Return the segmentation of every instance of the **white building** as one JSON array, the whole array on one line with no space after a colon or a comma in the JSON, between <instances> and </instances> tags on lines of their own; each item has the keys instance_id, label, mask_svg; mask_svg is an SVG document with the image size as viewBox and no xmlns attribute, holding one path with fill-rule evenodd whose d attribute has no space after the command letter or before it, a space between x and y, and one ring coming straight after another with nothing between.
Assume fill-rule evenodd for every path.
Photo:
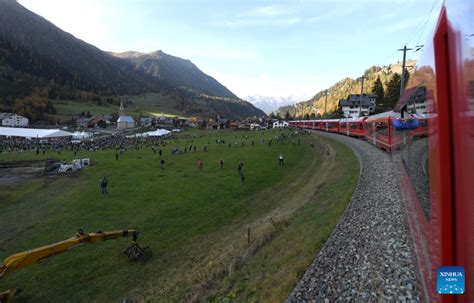
<instances>
[{"instance_id":1,"label":"white building","mask_svg":"<svg viewBox=\"0 0 474 303\"><path fill-rule=\"evenodd\" d=\"M0 117L1 123L2 126L17 127L23 127L28 126L29 121L28 118L22 117L24 116L17 115L13 113L0 113Z\"/></svg>"},{"instance_id":2,"label":"white building","mask_svg":"<svg viewBox=\"0 0 474 303\"><path fill-rule=\"evenodd\" d=\"M125 113L122 101L121 102L119 112L119 117L117 121L117 128L120 129L124 129L133 128L135 127L135 123L134 119L130 116L126 116Z\"/></svg>"},{"instance_id":3,"label":"white building","mask_svg":"<svg viewBox=\"0 0 474 303\"><path fill-rule=\"evenodd\" d=\"M259 130L266 129L266 127L262 127L261 125L256 123L252 123L251 125L250 123L250 130Z\"/></svg>"},{"instance_id":4,"label":"white building","mask_svg":"<svg viewBox=\"0 0 474 303\"><path fill-rule=\"evenodd\" d=\"M288 127L289 125L289 123L285 121L275 121L273 124L273 128L281 128Z\"/></svg>"},{"instance_id":5,"label":"white building","mask_svg":"<svg viewBox=\"0 0 474 303\"><path fill-rule=\"evenodd\" d=\"M377 95L375 94L362 94L362 96L359 94L351 94L345 99L340 99L339 104L343 112L345 118L355 118L363 116L367 116L375 112L375 110Z\"/></svg>"},{"instance_id":6,"label":"white building","mask_svg":"<svg viewBox=\"0 0 474 303\"><path fill-rule=\"evenodd\" d=\"M120 116L117 121L117 128L120 129L124 129L133 128L135 127L135 123L134 119L130 116Z\"/></svg>"}]
</instances>

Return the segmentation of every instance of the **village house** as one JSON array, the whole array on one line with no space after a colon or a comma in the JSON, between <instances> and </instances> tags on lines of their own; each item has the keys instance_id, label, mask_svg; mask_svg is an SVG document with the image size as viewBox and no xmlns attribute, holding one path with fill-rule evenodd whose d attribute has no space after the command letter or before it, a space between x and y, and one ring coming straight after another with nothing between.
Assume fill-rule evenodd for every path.
<instances>
[{"instance_id":1,"label":"village house","mask_svg":"<svg viewBox=\"0 0 474 303\"><path fill-rule=\"evenodd\" d=\"M76 127L79 128L87 128L90 120L91 120L91 118L81 117L79 117L76 121Z\"/></svg>"},{"instance_id":2,"label":"village house","mask_svg":"<svg viewBox=\"0 0 474 303\"><path fill-rule=\"evenodd\" d=\"M108 123L107 117L106 117L99 115L97 116L95 116L89 119L87 123L87 128L98 128L98 127L102 128L106 128L107 126L107 121Z\"/></svg>"},{"instance_id":3,"label":"village house","mask_svg":"<svg viewBox=\"0 0 474 303\"><path fill-rule=\"evenodd\" d=\"M28 118L12 113L0 113L0 118L1 124L2 126L17 127L23 127L28 126L29 121Z\"/></svg>"},{"instance_id":4,"label":"village house","mask_svg":"<svg viewBox=\"0 0 474 303\"><path fill-rule=\"evenodd\" d=\"M367 116L374 113L375 111L377 96L376 94L350 94L347 99L343 99L339 100L339 106L341 109L345 118L355 118L363 116Z\"/></svg>"},{"instance_id":5,"label":"village house","mask_svg":"<svg viewBox=\"0 0 474 303\"><path fill-rule=\"evenodd\" d=\"M153 124L153 118L148 116L144 116L140 118L139 123L142 126L147 127L151 127Z\"/></svg>"}]
</instances>

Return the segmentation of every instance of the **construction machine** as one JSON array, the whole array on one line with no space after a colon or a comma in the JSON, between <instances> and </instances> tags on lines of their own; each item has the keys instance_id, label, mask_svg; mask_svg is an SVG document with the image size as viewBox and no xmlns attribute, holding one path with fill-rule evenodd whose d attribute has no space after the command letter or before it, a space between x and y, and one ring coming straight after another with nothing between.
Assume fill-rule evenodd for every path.
<instances>
[{"instance_id":1,"label":"construction machine","mask_svg":"<svg viewBox=\"0 0 474 303\"><path fill-rule=\"evenodd\" d=\"M0 280L9 274L19 269L33 264L45 259L65 252L75 247L85 244L91 244L96 242L125 237L132 236L132 245L123 251L131 261L140 261L149 259L152 255L152 250L148 247L140 247L137 242L138 232L132 228L127 230L121 230L91 233L85 233L81 229L72 237L63 241L22 252L7 257L0 266ZM9 303L14 295L18 294L21 290L16 289L0 292L0 303Z\"/></svg>"}]
</instances>

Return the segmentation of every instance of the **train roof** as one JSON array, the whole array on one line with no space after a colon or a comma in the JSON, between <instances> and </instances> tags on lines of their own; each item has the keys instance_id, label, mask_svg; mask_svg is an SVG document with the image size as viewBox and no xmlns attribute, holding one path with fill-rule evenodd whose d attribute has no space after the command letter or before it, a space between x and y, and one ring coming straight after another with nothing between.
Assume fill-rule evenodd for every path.
<instances>
[{"instance_id":1,"label":"train roof","mask_svg":"<svg viewBox=\"0 0 474 303\"><path fill-rule=\"evenodd\" d=\"M386 112L374 115L369 116L366 121L367 122L373 121L376 120L383 118L387 118L389 117L396 118L400 118L400 114L396 112L392 111L388 111Z\"/></svg>"},{"instance_id":2,"label":"train roof","mask_svg":"<svg viewBox=\"0 0 474 303\"><path fill-rule=\"evenodd\" d=\"M341 120L339 119L321 119L323 120L318 120L316 121L323 122L338 122Z\"/></svg>"},{"instance_id":3,"label":"train roof","mask_svg":"<svg viewBox=\"0 0 474 303\"><path fill-rule=\"evenodd\" d=\"M362 122L368 117L359 117L355 118L354 117L350 118L346 118L340 119L340 122Z\"/></svg>"}]
</instances>

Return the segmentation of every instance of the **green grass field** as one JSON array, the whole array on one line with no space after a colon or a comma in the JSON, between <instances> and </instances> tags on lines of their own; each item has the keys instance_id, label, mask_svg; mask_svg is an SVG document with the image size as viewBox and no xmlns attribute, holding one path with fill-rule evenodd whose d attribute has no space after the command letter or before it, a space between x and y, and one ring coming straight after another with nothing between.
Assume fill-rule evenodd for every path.
<instances>
[{"instance_id":1,"label":"green grass field","mask_svg":"<svg viewBox=\"0 0 474 303\"><path fill-rule=\"evenodd\" d=\"M151 116L161 116L170 117L181 116L181 115L175 106L176 102L167 95L162 95L154 93L151 93L138 96L132 96L128 99L132 100L132 104L128 104L125 110L127 115L133 116L134 118L138 118L140 114ZM118 113L119 107L111 104L105 104L101 106L91 102L66 100L51 100L57 114L52 116L61 120L62 121L67 121L74 117L77 117L80 113L89 111L91 115L107 114Z\"/></svg>"},{"instance_id":2,"label":"green grass field","mask_svg":"<svg viewBox=\"0 0 474 303\"><path fill-rule=\"evenodd\" d=\"M173 140L164 148L165 170L160 169L158 155L149 150L127 151L116 162L113 151L85 152L80 155L90 157L93 165L85 170L74 174L41 177L24 181L18 184L0 187L0 261L10 254L69 238L81 227L87 232L134 228L140 231L139 243L153 248L154 258L145 263L130 263L121 251L130 245L130 239L120 239L82 246L16 272L0 281L0 291L16 287L25 289L14 301L19 302L90 302L147 301L280 302L285 300L337 223L350 198L358 179L359 167L357 159L349 149L337 142L312 135L301 135L281 143L274 140L271 147L258 143L260 137L267 138L280 134L277 129L264 132L194 132L198 136L205 134L203 138ZM58 155L51 152L39 156L29 153L0 155L0 161L35 159ZM171 156L171 147L183 147L190 144L199 146L196 153ZM100 178L105 175L109 178L109 196L100 195ZM237 161L243 161L246 180L242 185L237 174ZM216 145L213 141L217 138L232 142L232 147ZM279 168L277 158L281 151L285 156L285 166ZM71 160L73 154L62 152L60 158ZM197 160L205 162L202 171L197 168ZM251 231L250 244L246 244L248 227ZM225 162L224 170L219 167L220 158ZM316 142L316 148L310 148L310 141ZM208 152L203 151L203 145L208 145Z\"/></svg>"}]
</instances>

